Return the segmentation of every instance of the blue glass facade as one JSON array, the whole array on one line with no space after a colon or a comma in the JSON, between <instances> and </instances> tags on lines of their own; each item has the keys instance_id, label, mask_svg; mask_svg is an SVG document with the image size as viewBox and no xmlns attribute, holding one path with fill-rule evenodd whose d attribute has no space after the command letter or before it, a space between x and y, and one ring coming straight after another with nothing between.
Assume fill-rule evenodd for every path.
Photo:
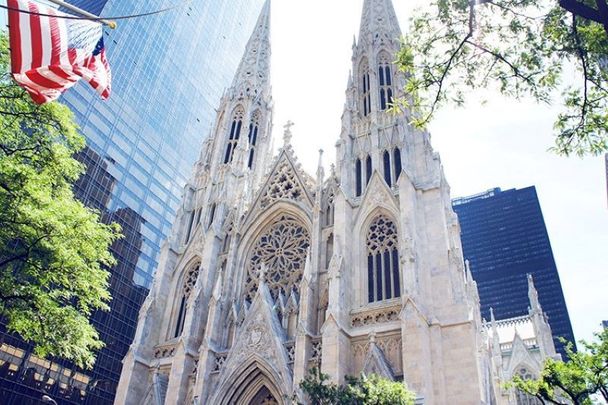
<instances>
[{"instance_id":1,"label":"blue glass facade","mask_svg":"<svg viewBox=\"0 0 608 405\"><path fill-rule=\"evenodd\" d=\"M478 286L480 298L482 316L486 319L490 320L490 308L493 308L497 319L503 319L527 314L529 305L527 275L532 273L542 307L548 318L553 334L557 350L565 357L563 346L557 338L562 337L572 342L575 341L571 324L549 238L535 187L524 188L526 189L502 191L498 188L475 196L453 200L453 207L459 217L462 243L465 259L470 261L471 270Z\"/></svg>"},{"instance_id":2,"label":"blue glass facade","mask_svg":"<svg viewBox=\"0 0 608 405\"><path fill-rule=\"evenodd\" d=\"M113 245L112 250L119 263L111 270L111 312L95 314L92 320L107 346L99 353L95 370L84 372L61 360L46 361L31 355L31 347L0 329L0 404L38 404L44 392L61 404L112 404L123 360L133 337L139 309L151 284L162 241L168 236L175 213L179 205L183 186L199 153L200 146L213 125L215 111L224 89L229 86L264 0L227 0L220 2L189 2L183 7L161 15L120 21L117 30L105 29L105 42L113 74L113 91L110 101L103 102L86 83L80 83L61 98L71 108L89 145L77 158L86 165L86 173L75 186L75 194L88 205L100 211L105 221L119 222L125 237ZM70 0L72 4L102 16L130 15L165 8L175 3L166 1Z\"/></svg>"}]
</instances>

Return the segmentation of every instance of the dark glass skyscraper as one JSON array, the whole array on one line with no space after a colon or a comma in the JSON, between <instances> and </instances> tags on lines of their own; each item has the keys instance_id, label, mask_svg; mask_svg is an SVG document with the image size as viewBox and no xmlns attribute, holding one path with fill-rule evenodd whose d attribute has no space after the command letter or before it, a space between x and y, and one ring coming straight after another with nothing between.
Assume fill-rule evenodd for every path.
<instances>
[{"instance_id":1,"label":"dark glass skyscraper","mask_svg":"<svg viewBox=\"0 0 608 405\"><path fill-rule=\"evenodd\" d=\"M31 355L31 347L0 329L0 404L38 404L44 391L61 404L111 404L122 367L121 362L133 338L139 309L151 283L161 243L168 235L175 213L179 206L183 186L191 171L201 144L213 124L216 105L223 91L230 83L262 5L262 0L227 0L219 2L185 2L183 7L160 15L120 21L117 30L105 29L105 41L113 76L111 100L104 102L84 82L68 91L61 100L72 109L89 146L77 158L86 165L86 173L75 186L76 196L90 206L100 211L104 220L120 223L125 237L114 244L112 250L119 263L111 270L111 312L94 314L93 321L107 346L99 354L93 372L84 372L61 360L46 361ZM105 0L67 0L73 4L93 13L108 16L131 15L168 7L177 3L161 0L135 1Z\"/></svg>"},{"instance_id":2,"label":"dark glass skyscraper","mask_svg":"<svg viewBox=\"0 0 608 405\"><path fill-rule=\"evenodd\" d=\"M461 237L465 259L469 260L472 273L478 285L483 318L490 319L490 308L493 308L497 319L503 319L527 314L529 306L527 280L527 274L532 274L538 291L541 304L548 317L558 352L565 356L562 344L556 339L561 336L574 343L573 332L550 242L535 187L524 188L526 189L502 191L498 188L478 195L455 199L452 206L458 215L461 227Z\"/></svg>"}]
</instances>

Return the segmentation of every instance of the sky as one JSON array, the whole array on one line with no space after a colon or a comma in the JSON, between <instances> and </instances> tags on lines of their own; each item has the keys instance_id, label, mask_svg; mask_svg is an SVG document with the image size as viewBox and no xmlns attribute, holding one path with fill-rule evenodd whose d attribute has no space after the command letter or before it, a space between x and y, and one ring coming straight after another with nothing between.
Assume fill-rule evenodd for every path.
<instances>
[{"instance_id":1,"label":"sky","mask_svg":"<svg viewBox=\"0 0 608 405\"><path fill-rule=\"evenodd\" d=\"M571 158L558 157L546 151L552 144L552 123L560 107L541 106L526 100L517 102L496 96L489 96L490 102L483 106L473 102L462 108L444 107L429 126L433 146L440 154L453 197L471 195L496 187L505 189L536 186L560 275L576 339L590 339L602 320L608 319L608 285L606 251L608 247L608 198L606 188L606 173L603 157ZM335 161L335 145L340 133L342 112L349 69L353 37L358 31L363 0L272 0L272 77L274 101L274 135L276 144L280 144L284 124L289 120L295 122L293 144L299 160L310 174L316 173L319 148L325 149L324 162L328 173L329 164ZM403 31L407 30L407 22L419 0L393 0ZM6 24L4 14L0 11L0 25Z\"/></svg>"}]
</instances>

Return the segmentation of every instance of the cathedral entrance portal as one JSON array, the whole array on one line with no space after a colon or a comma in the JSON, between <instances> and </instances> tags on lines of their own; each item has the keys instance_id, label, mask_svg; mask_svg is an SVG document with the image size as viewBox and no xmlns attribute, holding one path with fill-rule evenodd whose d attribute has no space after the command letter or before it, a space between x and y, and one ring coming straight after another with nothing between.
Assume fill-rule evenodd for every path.
<instances>
[{"instance_id":1,"label":"cathedral entrance portal","mask_svg":"<svg viewBox=\"0 0 608 405\"><path fill-rule=\"evenodd\" d=\"M248 405L279 405L279 404L270 391L264 385L260 390L253 399Z\"/></svg>"}]
</instances>

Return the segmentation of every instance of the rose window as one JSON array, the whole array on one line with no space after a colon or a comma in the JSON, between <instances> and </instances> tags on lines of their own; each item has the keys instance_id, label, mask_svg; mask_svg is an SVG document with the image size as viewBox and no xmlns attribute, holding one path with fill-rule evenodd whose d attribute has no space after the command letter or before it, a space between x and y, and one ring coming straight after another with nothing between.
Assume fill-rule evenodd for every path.
<instances>
[{"instance_id":1,"label":"rose window","mask_svg":"<svg viewBox=\"0 0 608 405\"><path fill-rule=\"evenodd\" d=\"M286 298L293 291L297 291L301 280L306 260L306 256L310 243L309 233L298 220L288 215L282 215L271 224L260 236L250 252L247 264L247 269L245 293L248 301L252 300L255 295L259 280L259 275L263 263L266 267L265 280L275 300L281 291Z\"/></svg>"}]
</instances>

